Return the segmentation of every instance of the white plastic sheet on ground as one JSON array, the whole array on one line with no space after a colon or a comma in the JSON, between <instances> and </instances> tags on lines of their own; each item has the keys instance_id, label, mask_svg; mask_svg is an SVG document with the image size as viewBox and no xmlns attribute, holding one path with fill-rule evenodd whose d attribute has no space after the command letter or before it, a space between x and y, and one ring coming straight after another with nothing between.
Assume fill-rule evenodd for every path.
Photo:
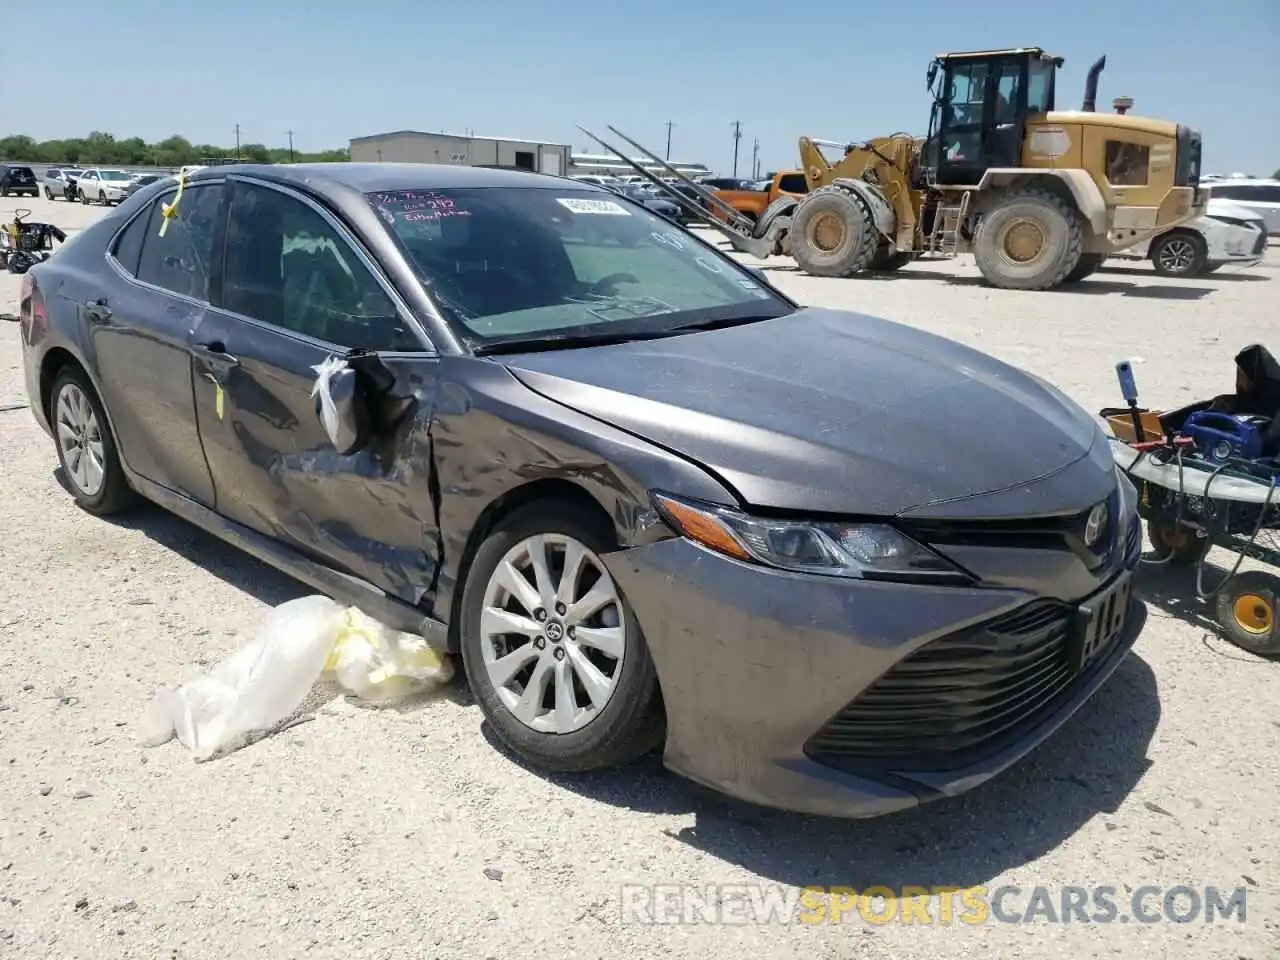
<instances>
[{"instance_id":1,"label":"white plastic sheet on ground","mask_svg":"<svg viewBox=\"0 0 1280 960\"><path fill-rule=\"evenodd\" d=\"M157 746L177 737L198 762L229 753L279 728L296 715L319 680L328 676L362 700L384 702L426 692L451 680L452 663L429 648L421 637L392 630L354 608L345 608L325 596L309 596L285 603L273 609L258 629L252 641L215 666L209 673L157 694L147 709L138 736L143 746Z\"/></svg>"}]
</instances>

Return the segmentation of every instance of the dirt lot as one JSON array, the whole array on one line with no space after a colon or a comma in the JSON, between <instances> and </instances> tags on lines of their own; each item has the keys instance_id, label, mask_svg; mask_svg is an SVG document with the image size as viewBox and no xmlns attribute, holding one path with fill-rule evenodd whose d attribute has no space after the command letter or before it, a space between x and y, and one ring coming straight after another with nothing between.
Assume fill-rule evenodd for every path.
<instances>
[{"instance_id":1,"label":"dirt lot","mask_svg":"<svg viewBox=\"0 0 1280 960\"><path fill-rule=\"evenodd\" d=\"M1210 634L1185 577L1147 576L1150 626L1113 681L1052 740L1009 772L965 797L881 821L831 822L742 808L695 789L651 763L606 776L551 781L526 770L489 743L463 689L401 711L362 710L334 700L309 722L215 763L195 766L176 744L145 752L132 743L132 729L151 693L226 655L269 606L308 591L156 509L115 524L81 514L56 482L54 448L25 410L17 324L0 324L0 570L0 766L0 958L284 958L687 957L843 958L1105 956L1267 960L1280 944L1280 669L1231 648ZM1138 382L1151 404L1166 406L1231 388L1233 354L1245 343L1275 338L1280 311L1280 256L1243 273L1222 272L1207 280L1162 281L1141 264L1108 270L1070 293L1022 294L987 289L970 263L917 264L891 279L819 280L770 263L772 280L805 302L881 314L965 341L1053 380L1092 410L1116 401L1112 362L1139 356ZM1142 884L1248 889L1246 923L867 925L853 912L841 924L624 924L620 907L624 883L677 884L1020 886L1005 912L1021 912L1036 885L1115 886L1121 914ZM99 210L40 200L27 203L66 228L82 225ZM0 314L16 310L17 277L0 276Z\"/></svg>"}]
</instances>

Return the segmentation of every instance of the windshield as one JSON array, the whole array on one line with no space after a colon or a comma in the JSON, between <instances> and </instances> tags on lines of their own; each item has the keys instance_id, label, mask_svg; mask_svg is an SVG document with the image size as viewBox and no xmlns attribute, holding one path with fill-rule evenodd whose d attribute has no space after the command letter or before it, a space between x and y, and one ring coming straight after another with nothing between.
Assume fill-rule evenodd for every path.
<instances>
[{"instance_id":1,"label":"windshield","mask_svg":"<svg viewBox=\"0 0 1280 960\"><path fill-rule=\"evenodd\" d=\"M600 191L567 186L563 189L509 187L391 191L368 194L369 200L404 249L427 288L465 339L479 345L552 336L652 334L691 324L777 317L794 309L736 263L659 216Z\"/></svg>"},{"instance_id":2,"label":"windshield","mask_svg":"<svg viewBox=\"0 0 1280 960\"><path fill-rule=\"evenodd\" d=\"M132 179L131 175L122 171L109 170L101 171L101 179L109 181L126 181Z\"/></svg>"}]
</instances>

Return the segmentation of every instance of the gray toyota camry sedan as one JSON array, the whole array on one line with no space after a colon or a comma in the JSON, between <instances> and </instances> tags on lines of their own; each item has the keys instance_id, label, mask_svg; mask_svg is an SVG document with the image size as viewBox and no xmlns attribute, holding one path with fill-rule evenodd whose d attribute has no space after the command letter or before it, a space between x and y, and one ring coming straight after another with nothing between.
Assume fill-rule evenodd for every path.
<instances>
[{"instance_id":1,"label":"gray toyota camry sedan","mask_svg":"<svg viewBox=\"0 0 1280 960\"><path fill-rule=\"evenodd\" d=\"M1134 488L1115 471L1107 443L1092 418L1050 384L963 345L879 318L796 305L756 273L630 199L561 177L449 166L349 163L215 168L145 187L25 277L20 311L27 391L75 499L89 513L109 514L149 499L319 589L460 656L482 712L505 744L543 770L580 771L618 765L661 747L669 769L742 799L794 810L853 817L882 814L969 789L1016 761L1062 724L1112 673L1141 631L1146 613L1129 586L1139 547Z\"/></svg>"}]
</instances>

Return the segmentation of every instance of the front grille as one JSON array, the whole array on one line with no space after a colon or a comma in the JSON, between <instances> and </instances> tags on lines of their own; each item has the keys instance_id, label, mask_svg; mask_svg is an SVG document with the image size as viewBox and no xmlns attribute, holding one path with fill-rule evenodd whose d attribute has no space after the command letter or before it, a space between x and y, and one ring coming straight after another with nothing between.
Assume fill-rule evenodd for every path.
<instances>
[{"instance_id":1,"label":"front grille","mask_svg":"<svg viewBox=\"0 0 1280 960\"><path fill-rule=\"evenodd\" d=\"M825 765L868 772L874 769L906 771L948 770L966 766L998 751L1052 710L1073 685L1074 677L1068 665L1068 644L1076 607L1048 599L1038 600L980 626L930 642L886 672L809 740L804 750L810 758Z\"/></svg>"}]
</instances>

